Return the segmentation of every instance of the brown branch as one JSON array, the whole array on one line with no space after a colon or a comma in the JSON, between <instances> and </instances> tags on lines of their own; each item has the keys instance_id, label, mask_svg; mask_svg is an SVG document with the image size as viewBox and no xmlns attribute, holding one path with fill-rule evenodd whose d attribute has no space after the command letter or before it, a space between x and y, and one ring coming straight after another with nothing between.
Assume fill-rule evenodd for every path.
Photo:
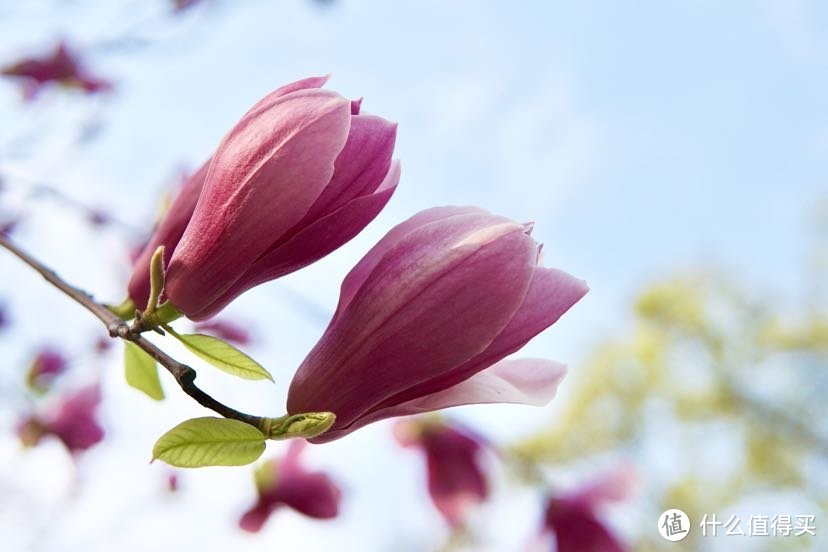
<instances>
[{"instance_id":1,"label":"brown branch","mask_svg":"<svg viewBox=\"0 0 828 552\"><path fill-rule=\"evenodd\" d=\"M194 382L197 375L194 369L177 361L133 329L105 306L95 301L92 295L66 282L54 271L15 245L4 235L0 233L0 245L9 251L40 274L48 282L91 312L106 326L110 337L132 341L164 367L175 379L183 391L201 405L227 418L238 420L257 427L268 436L272 419L242 413L221 403L199 388Z\"/></svg>"}]
</instances>

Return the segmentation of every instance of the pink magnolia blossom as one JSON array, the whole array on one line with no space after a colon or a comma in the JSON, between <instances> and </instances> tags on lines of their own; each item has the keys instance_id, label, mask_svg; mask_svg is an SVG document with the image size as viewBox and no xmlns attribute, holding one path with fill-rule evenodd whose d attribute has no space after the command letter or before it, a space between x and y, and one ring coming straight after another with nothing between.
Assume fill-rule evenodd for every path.
<instances>
[{"instance_id":1,"label":"pink magnolia blossom","mask_svg":"<svg viewBox=\"0 0 828 552\"><path fill-rule=\"evenodd\" d=\"M554 537L556 552L623 552L628 549L606 522L601 519L600 506L605 502L622 500L628 495L636 477L630 466L622 466L603 475L592 482L574 491L556 496L550 499L546 507L542 537Z\"/></svg>"},{"instance_id":2,"label":"pink magnolia blossom","mask_svg":"<svg viewBox=\"0 0 828 552\"><path fill-rule=\"evenodd\" d=\"M112 348L113 342L112 338L106 337L101 337L95 340L94 349L96 353L100 354L104 354Z\"/></svg>"},{"instance_id":3,"label":"pink magnolia blossom","mask_svg":"<svg viewBox=\"0 0 828 552\"><path fill-rule=\"evenodd\" d=\"M95 93L109 90L113 87L111 83L91 73L84 65L77 55L70 49L66 43L60 42L50 54L38 57L27 57L0 69L0 74L7 77L21 79L23 83L25 98L32 99L45 86L50 83L55 83L70 87L79 88L87 93Z\"/></svg>"},{"instance_id":4,"label":"pink magnolia blossom","mask_svg":"<svg viewBox=\"0 0 828 552\"><path fill-rule=\"evenodd\" d=\"M481 456L485 447L483 441L459 426L440 421L420 421L404 420L397 424L394 432L402 446L419 448L425 455L427 466L428 490L433 503L452 527L459 527L463 525L471 508L487 499L489 494L489 487Z\"/></svg>"},{"instance_id":5,"label":"pink magnolia blossom","mask_svg":"<svg viewBox=\"0 0 828 552\"><path fill-rule=\"evenodd\" d=\"M53 347L48 346L42 348L36 355L27 373L26 381L30 388L40 391L45 391L50 387L54 379L65 371L68 365L68 362L62 353Z\"/></svg>"},{"instance_id":6,"label":"pink magnolia blossom","mask_svg":"<svg viewBox=\"0 0 828 552\"><path fill-rule=\"evenodd\" d=\"M96 412L101 398L99 385L95 384L77 391L62 398L55 408L42 415L35 415L23 421L18 427L18 435L24 444L33 446L45 435L52 435L60 439L71 453L76 454L90 448L102 440L105 433L96 418Z\"/></svg>"},{"instance_id":7,"label":"pink magnolia blossom","mask_svg":"<svg viewBox=\"0 0 828 552\"><path fill-rule=\"evenodd\" d=\"M309 517L320 519L329 519L338 516L341 491L326 473L308 471L300 464L300 454L305 445L305 441L293 440L290 445L286 456L279 461L272 460L264 463L257 471L256 478L258 498L256 504L243 514L239 522L240 527L246 531L257 532L261 529L271 514L279 507L286 506Z\"/></svg>"},{"instance_id":8,"label":"pink magnolia blossom","mask_svg":"<svg viewBox=\"0 0 828 552\"><path fill-rule=\"evenodd\" d=\"M585 283L559 270L539 266L540 246L530 237L531 225L521 224L474 207L444 207L425 210L392 229L349 273L342 285L338 308L324 335L302 363L291 384L287 404L288 413L331 411L337 415L332 429L312 441L319 442L334 440L368 423L389 417L420 413L463 404L500 402L542 405L551 400L566 368L561 364L540 359L503 360L560 317L588 291Z\"/></svg>"},{"instance_id":9,"label":"pink magnolia blossom","mask_svg":"<svg viewBox=\"0 0 828 552\"><path fill-rule=\"evenodd\" d=\"M327 81L326 77L305 79L277 89L254 105L222 140L212 158L189 180L137 262L129 286L130 297L143 309L149 296L147 266L158 245L166 246L166 297L191 320L209 319L244 291L315 262L353 238L381 211L393 193L399 180L399 164L391 160L396 136L396 125L378 117L359 113L360 101L349 101L336 93L319 88Z\"/></svg>"}]
</instances>

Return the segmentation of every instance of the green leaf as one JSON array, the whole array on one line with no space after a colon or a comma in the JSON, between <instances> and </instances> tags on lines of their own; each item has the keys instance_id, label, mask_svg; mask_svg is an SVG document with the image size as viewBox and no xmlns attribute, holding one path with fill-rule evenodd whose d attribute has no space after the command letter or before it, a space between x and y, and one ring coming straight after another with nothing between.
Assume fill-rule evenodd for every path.
<instances>
[{"instance_id":1,"label":"green leaf","mask_svg":"<svg viewBox=\"0 0 828 552\"><path fill-rule=\"evenodd\" d=\"M267 379L274 382L270 373L253 359L235 347L217 338L202 334L179 334L167 326L166 329L175 337L190 351L212 365L230 374L244 379L255 380Z\"/></svg>"},{"instance_id":2,"label":"green leaf","mask_svg":"<svg viewBox=\"0 0 828 552\"><path fill-rule=\"evenodd\" d=\"M125 374L127 383L134 388L141 391L154 400L163 400L165 396L160 383L156 361L139 347L131 342L126 342L124 358L125 364Z\"/></svg>"},{"instance_id":3,"label":"green leaf","mask_svg":"<svg viewBox=\"0 0 828 552\"><path fill-rule=\"evenodd\" d=\"M153 461L159 459L173 466L187 468L210 466L239 466L248 464L258 459L265 449L265 437L256 427L237 420L212 417L203 417L188 420L176 426L159 438L153 449Z\"/></svg>"}]
</instances>

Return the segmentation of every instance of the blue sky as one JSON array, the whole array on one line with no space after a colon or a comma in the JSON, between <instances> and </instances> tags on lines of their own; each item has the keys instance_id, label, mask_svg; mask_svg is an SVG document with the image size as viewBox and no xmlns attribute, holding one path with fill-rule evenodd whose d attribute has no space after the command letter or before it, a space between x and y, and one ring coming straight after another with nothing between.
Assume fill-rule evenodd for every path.
<instances>
[{"instance_id":1,"label":"blue sky","mask_svg":"<svg viewBox=\"0 0 828 552\"><path fill-rule=\"evenodd\" d=\"M333 73L329 86L351 97L364 96L363 109L400 122L397 155L404 165L400 188L383 214L357 239L315 266L249 293L229 311L254 322L264 342L257 354L285 381L324 328L324 315L297 308L296 292L319 306L320 313L334 309L340 277L391 225L423 208L445 204L476 204L515 219L536 221L535 236L545 243L546 262L588 280L593 291L562 321L528 346L527 353L569 362L574 369L591 344L623 328L632 294L648 283L686 268L716 265L756 287L797 299L817 205L826 201L828 6L814 0L749 1L520 3L427 0L414 3L342 0L322 9L313 2L209 2L176 19L157 17L165 3L39 2L0 7L1 59L65 36L89 52L93 66L118 81L118 94L99 102L48 95L35 105L21 107L15 87L0 85L0 169L54 182L76 197L113 209L137 227L151 218L158 198L180 168L197 166L245 109L275 86L307 75ZM387 426L379 426L318 453L320 463L328 465L372 451L380 465L391 457L411 479L390 497L369 467L354 468L349 484L354 506L341 522L320 530L288 515L269 527L288 539L311 526L321 544L349 534L372 550L388 548L395 532L366 529L366 518L380 499L415 505L380 515L389 523L403 523L410 511L429 513L416 480L420 473L416 460L387 444ZM20 238L80 282L114 299L120 296L127 269L117 254L117 240L87 232L70 215L47 205ZM200 413L190 405L156 406L134 395L112 376L110 391L148 419L138 438L130 439L126 426L116 431L112 447L131 470L146 470L142 454L173 420ZM72 323L86 315L60 301L5 256L0 256L1 281L20 288L12 305L46 304ZM501 407L465 409L460 415L506 439L515 427L534 427L555 411ZM248 476L207 471L194 477L205 486L231 490ZM259 401L266 409L282 399L286 385L251 399L251 387L230 385L237 400ZM81 147L72 146L78 121L100 121L99 137ZM132 50L101 46L126 31L147 38L146 46ZM6 145L28 128L40 142L32 156ZM237 539L231 528L206 530L204 537L252 547L257 541ZM93 275L77 264L80 256L100 260L90 248L110 255ZM37 320L24 315L18 337L38 339ZM66 541L80 548L93 538L74 528ZM95 456L99 469L117 481L116 464ZM92 512L107 490L83 496ZM510 537L518 540L535 522L521 522ZM5 341L0 346L23 359L26 351ZM402 530L416 535L432 518ZM147 522L164 528L164 519L146 513ZM202 502L213 503L208 490L200 489ZM66 247L69 238L89 248Z\"/></svg>"}]
</instances>

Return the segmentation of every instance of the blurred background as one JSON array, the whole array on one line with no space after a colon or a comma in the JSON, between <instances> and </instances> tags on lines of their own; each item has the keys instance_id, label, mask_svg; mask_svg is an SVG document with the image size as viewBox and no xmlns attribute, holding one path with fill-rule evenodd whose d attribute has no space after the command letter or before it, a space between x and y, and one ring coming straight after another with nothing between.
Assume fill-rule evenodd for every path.
<instances>
[{"instance_id":1,"label":"blurred background","mask_svg":"<svg viewBox=\"0 0 828 552\"><path fill-rule=\"evenodd\" d=\"M338 441L302 452L307 468L328 473L343 492L338 518L319 521L282 507L254 534L239 530L238 517L257 500L252 467L177 471L149 459L154 439L181 420L206 414L162 373L167 399L157 404L124 383L120 342L105 348L100 324L7 253L0 253L0 528L4 550L375 550L555 550L553 510L613 474L624 473L623 493L589 504L586 516L630 550L828 550L828 407L828 195L826 159L828 152L828 6L815 0L647 2L391 2L344 0L126 2L35 0L0 5L0 171L0 224L26 249L105 302L122 300L130 270L129 251L144 240L167 195L204 160L239 116L268 91L300 77L332 73L328 87L363 101L362 109L399 122L396 156L403 161L400 187L383 213L354 241L307 269L249 291L220 316L249 330L248 352L272 371L277 384L237 381L204 366L198 381L228 404L266 415L281 415L290 377L323 331L337 301L340 278L390 227L425 207L471 203L517 220L535 221L534 237L544 243L545 263L586 279L592 290L580 303L520 353L566 362L569 373L550 407L482 406L453 408L438 422L462 428L483 444L477 461L490 486L485 500L473 500L461 525L446 522L428 498L425 455L394 440L391 422L376 423ZM99 379L103 397L95 415L105 437L81 452L50 436L25 448L20 421L57 407L76 390ZM62 41L83 68L80 78L39 84L8 69L25 58L49 58ZM815 535L707 535L698 526L705 514L726 522L735 516L745 534L760 516L815 526ZM693 525L686 540L670 544L658 532L662 512L673 507L687 512ZM46 350L62 358L59 376L36 381ZM272 442L262 459L280 458L287 447ZM170 343L158 340L199 368L203 365Z\"/></svg>"}]
</instances>

